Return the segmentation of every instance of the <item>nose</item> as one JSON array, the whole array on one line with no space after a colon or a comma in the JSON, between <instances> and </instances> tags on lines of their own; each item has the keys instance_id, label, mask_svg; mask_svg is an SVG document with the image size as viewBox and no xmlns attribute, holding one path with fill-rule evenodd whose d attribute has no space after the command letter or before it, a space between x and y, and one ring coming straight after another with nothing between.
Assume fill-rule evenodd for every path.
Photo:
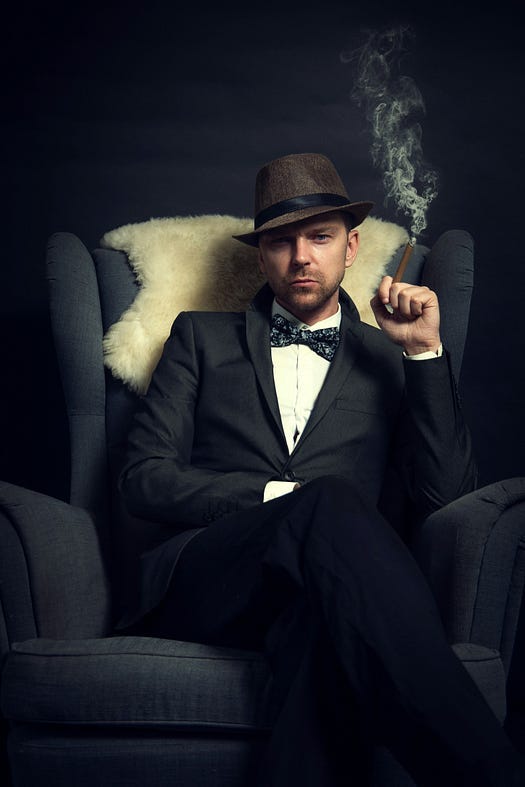
<instances>
[{"instance_id":1,"label":"nose","mask_svg":"<svg viewBox=\"0 0 525 787\"><path fill-rule=\"evenodd\" d=\"M294 258L294 262L298 265L303 265L310 263L309 256L308 243L307 238L299 237L295 238Z\"/></svg>"}]
</instances>

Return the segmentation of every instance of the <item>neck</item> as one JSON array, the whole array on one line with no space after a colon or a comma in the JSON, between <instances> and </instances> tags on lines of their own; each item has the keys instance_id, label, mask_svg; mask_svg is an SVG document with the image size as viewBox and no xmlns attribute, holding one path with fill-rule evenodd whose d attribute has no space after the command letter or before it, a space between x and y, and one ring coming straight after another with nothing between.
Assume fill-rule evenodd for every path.
<instances>
[{"instance_id":1,"label":"neck","mask_svg":"<svg viewBox=\"0 0 525 787\"><path fill-rule=\"evenodd\" d=\"M328 318L338 313L339 309L339 301L338 299L331 303L327 303L315 309L305 310L298 308L290 307L290 304L284 303L277 296L275 299L278 304L297 319L307 325L311 326Z\"/></svg>"},{"instance_id":2,"label":"neck","mask_svg":"<svg viewBox=\"0 0 525 787\"><path fill-rule=\"evenodd\" d=\"M335 311L331 310L330 313L326 312L320 313L313 316L311 312L307 313L292 311L288 308L286 304L280 303L276 297L275 302L276 306L280 307L284 312L285 317L293 318L299 323L305 324L312 328L320 323L325 321L332 317L338 316L341 310L338 303Z\"/></svg>"}]
</instances>

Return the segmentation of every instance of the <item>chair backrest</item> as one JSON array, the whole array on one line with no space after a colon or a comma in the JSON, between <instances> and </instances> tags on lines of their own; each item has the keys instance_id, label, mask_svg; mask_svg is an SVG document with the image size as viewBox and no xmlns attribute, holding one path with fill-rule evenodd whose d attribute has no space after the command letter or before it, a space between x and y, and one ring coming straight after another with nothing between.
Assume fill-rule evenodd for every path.
<instances>
[{"instance_id":1,"label":"chair backrest","mask_svg":"<svg viewBox=\"0 0 525 787\"><path fill-rule=\"evenodd\" d=\"M164 538L168 532L167 527L130 518L122 509L115 483L128 431L138 396L124 383L113 376L104 366L103 336L135 299L139 286L124 252L100 248L90 252L79 238L70 233L59 232L52 235L48 241L46 263L52 328L69 421L71 477L70 484L70 503L90 510L110 530L114 559L117 597L127 597L136 586L135 575L138 554ZM443 234L431 248L416 245L404 278L409 281L423 283L437 291L441 305L444 343L451 354L455 375L459 377L467 329L473 281L473 243L469 233L454 230ZM401 246L388 263L387 272L393 273L403 250Z\"/></svg>"}]
</instances>

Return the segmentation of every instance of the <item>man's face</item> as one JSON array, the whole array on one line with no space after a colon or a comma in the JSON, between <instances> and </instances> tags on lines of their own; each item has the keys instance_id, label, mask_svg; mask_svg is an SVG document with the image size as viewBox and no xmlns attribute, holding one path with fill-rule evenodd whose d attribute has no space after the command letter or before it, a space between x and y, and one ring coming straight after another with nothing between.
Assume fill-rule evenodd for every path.
<instances>
[{"instance_id":1,"label":"man's face","mask_svg":"<svg viewBox=\"0 0 525 787\"><path fill-rule=\"evenodd\" d=\"M346 270L353 262L358 248L358 234L356 230L348 231L340 213L334 212L318 216L263 233L259 241L259 263L279 304L307 324L313 324L336 313L338 306L338 290Z\"/></svg>"}]
</instances>

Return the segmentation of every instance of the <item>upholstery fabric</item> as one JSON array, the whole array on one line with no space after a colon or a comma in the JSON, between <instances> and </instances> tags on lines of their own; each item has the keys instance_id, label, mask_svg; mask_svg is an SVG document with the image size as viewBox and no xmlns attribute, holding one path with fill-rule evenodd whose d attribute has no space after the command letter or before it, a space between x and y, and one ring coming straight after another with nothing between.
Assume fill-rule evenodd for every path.
<instances>
[{"instance_id":1,"label":"upholstery fabric","mask_svg":"<svg viewBox=\"0 0 525 787\"><path fill-rule=\"evenodd\" d=\"M416 549L418 559L431 585L434 594L442 611L450 642L477 642L500 651L508 675L521 601L521 593L512 592L514 588L523 588L525 573L525 552L524 533L525 511L525 478L518 477L495 483L473 492L432 514L425 522Z\"/></svg>"},{"instance_id":2,"label":"upholstery fabric","mask_svg":"<svg viewBox=\"0 0 525 787\"><path fill-rule=\"evenodd\" d=\"M16 784L93 785L144 784L171 785L176 778L186 787L199 787L205 777L207 786L238 787L254 784L254 772L274 714L268 694L268 668L260 654L152 638L128 637L97 640L67 641L34 640L14 646L3 681L2 709L15 725L8 744ZM470 643L453 647L501 721L504 716L504 671L498 653ZM413 787L413 781L385 748L377 747L374 758L373 787Z\"/></svg>"},{"instance_id":3,"label":"upholstery fabric","mask_svg":"<svg viewBox=\"0 0 525 787\"><path fill-rule=\"evenodd\" d=\"M440 299L441 331L443 342L451 354L452 366L455 377L459 381L468 326L474 278L474 240L466 230L450 230L441 234L433 245L430 252L431 264L425 266L422 283L437 293Z\"/></svg>"},{"instance_id":4,"label":"upholstery fabric","mask_svg":"<svg viewBox=\"0 0 525 787\"><path fill-rule=\"evenodd\" d=\"M256 775L265 740L253 736L231 737L226 734L216 737L164 733L135 736L131 730L117 730L103 729L98 732L82 729L46 728L45 732L37 726L23 726L13 729L9 743L9 748L14 784L35 787L40 784L55 787L145 787L249 787L256 784ZM404 782L402 787L409 787L410 783Z\"/></svg>"},{"instance_id":5,"label":"upholstery fabric","mask_svg":"<svg viewBox=\"0 0 525 787\"><path fill-rule=\"evenodd\" d=\"M108 631L110 618L110 598L100 535L89 513L66 503L0 480L0 504L2 511L2 527L0 531L0 564L2 571L2 605L10 640L36 636L61 638L100 636Z\"/></svg>"},{"instance_id":6,"label":"upholstery fabric","mask_svg":"<svg viewBox=\"0 0 525 787\"><path fill-rule=\"evenodd\" d=\"M188 730L268 731L271 727L273 714L267 665L262 654L225 648L218 648L180 641L128 636L91 640L57 640L35 639L14 645L5 671L2 693L2 709L7 717L19 723L33 722L74 725L101 725L145 727L170 727ZM454 650L488 701L497 717L503 722L506 711L504 699L505 674L498 652L469 643L454 645Z\"/></svg>"},{"instance_id":7,"label":"upholstery fabric","mask_svg":"<svg viewBox=\"0 0 525 787\"><path fill-rule=\"evenodd\" d=\"M167 726L186 729L267 730L271 724L271 708L267 697L268 669L262 654L163 639L130 636L87 640L60 640L36 639L14 645L4 676L2 702L3 712L15 721L83 725Z\"/></svg>"},{"instance_id":8,"label":"upholstery fabric","mask_svg":"<svg viewBox=\"0 0 525 787\"><path fill-rule=\"evenodd\" d=\"M499 652L470 642L456 644L452 646L454 651L478 687L500 722L503 724L506 714L505 688L506 678L504 667Z\"/></svg>"},{"instance_id":9,"label":"upholstery fabric","mask_svg":"<svg viewBox=\"0 0 525 787\"><path fill-rule=\"evenodd\" d=\"M85 246L72 233L56 233L48 240L47 255L47 276L54 343L61 368L61 377L67 408L71 446L71 460L70 502L88 509L98 516L105 514L105 498L100 491L106 486L107 466L105 448L105 401L104 370L102 360L102 327L98 287L93 260Z\"/></svg>"}]
</instances>

